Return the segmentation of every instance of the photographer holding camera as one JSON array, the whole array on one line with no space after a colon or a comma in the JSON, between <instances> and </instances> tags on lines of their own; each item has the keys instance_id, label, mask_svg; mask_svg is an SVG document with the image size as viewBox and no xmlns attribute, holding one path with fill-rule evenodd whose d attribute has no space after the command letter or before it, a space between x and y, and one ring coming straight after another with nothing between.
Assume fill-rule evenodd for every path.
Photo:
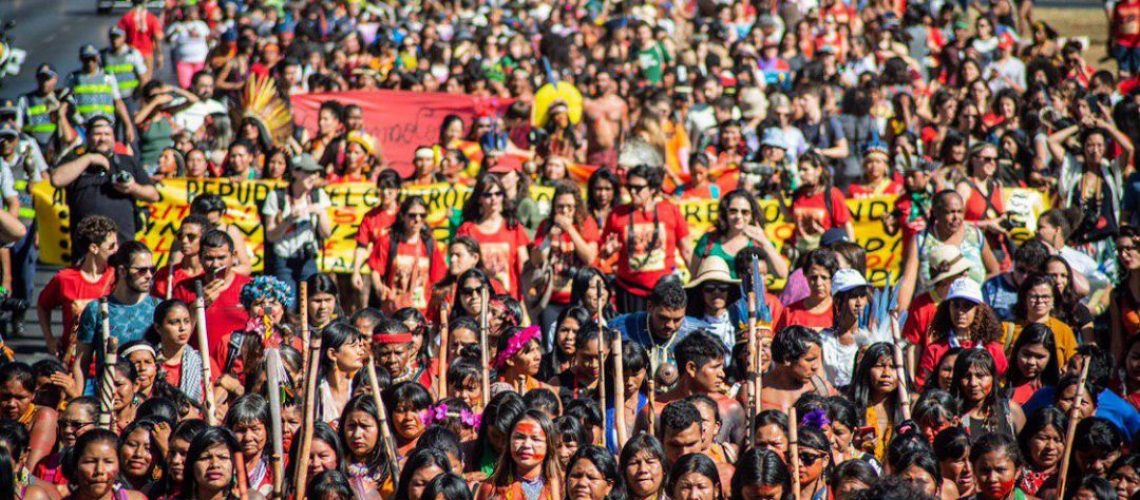
<instances>
[{"instance_id":1,"label":"photographer holding camera","mask_svg":"<svg viewBox=\"0 0 1140 500\"><path fill-rule=\"evenodd\" d=\"M60 164L50 172L50 181L53 187L64 189L71 220L81 220L90 215L104 215L118 224L120 241L135 241L135 234L141 227L136 210L136 200L158 202L159 194L149 176L134 157L117 153L112 120L104 115L97 115L86 122L88 136L86 147L77 149L61 160ZM75 247L71 256L73 262L78 262L87 248Z\"/></svg>"},{"instance_id":2,"label":"photographer holding camera","mask_svg":"<svg viewBox=\"0 0 1140 500\"><path fill-rule=\"evenodd\" d=\"M324 239L331 235L332 227L328 212L331 202L327 194L316 186L324 169L309 155L305 154L292 159L289 184L286 188L274 190L266 197L262 212L265 219L266 241L271 242L270 251L266 252L266 271L290 286L295 295L297 292L297 283L305 280L318 272L317 259L322 253Z\"/></svg>"}]
</instances>

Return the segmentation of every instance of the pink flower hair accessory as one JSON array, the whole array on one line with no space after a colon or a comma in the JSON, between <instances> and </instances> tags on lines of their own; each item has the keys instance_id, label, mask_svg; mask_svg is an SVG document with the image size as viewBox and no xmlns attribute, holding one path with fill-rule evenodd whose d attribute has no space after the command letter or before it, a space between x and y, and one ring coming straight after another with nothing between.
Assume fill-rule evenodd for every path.
<instances>
[{"instance_id":1,"label":"pink flower hair accessory","mask_svg":"<svg viewBox=\"0 0 1140 500\"><path fill-rule=\"evenodd\" d=\"M493 367L497 370L501 370L509 359L521 350L525 345L539 336L541 332L540 327L536 325L532 325L522 330L508 340L507 346L498 352L493 363Z\"/></svg>"}]
</instances>

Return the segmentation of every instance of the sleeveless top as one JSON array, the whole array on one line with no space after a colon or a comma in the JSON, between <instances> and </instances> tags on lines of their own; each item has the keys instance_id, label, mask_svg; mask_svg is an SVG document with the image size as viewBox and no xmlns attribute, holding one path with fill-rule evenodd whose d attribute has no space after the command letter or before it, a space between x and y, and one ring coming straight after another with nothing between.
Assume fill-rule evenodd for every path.
<instances>
[{"instance_id":1,"label":"sleeveless top","mask_svg":"<svg viewBox=\"0 0 1140 500\"><path fill-rule=\"evenodd\" d=\"M717 256L722 258L728 266L730 274L733 279L739 278L735 268L735 254L730 254L724 249L723 244L720 238L714 238L712 231L701 236L694 248L694 253L703 259L712 256ZM746 245L740 250L755 246L754 241L748 238Z\"/></svg>"},{"instance_id":2,"label":"sleeveless top","mask_svg":"<svg viewBox=\"0 0 1140 500\"><path fill-rule=\"evenodd\" d=\"M985 282L986 270L982 258L982 252L984 237L980 229L969 224L964 224L965 234L961 242L958 246L964 258L971 263L968 277L974 280L980 285ZM917 245L919 264L919 278L915 296L921 295L930 289L930 265L928 257L932 250L943 243L934 236L932 229L928 228L917 235Z\"/></svg>"}]
</instances>

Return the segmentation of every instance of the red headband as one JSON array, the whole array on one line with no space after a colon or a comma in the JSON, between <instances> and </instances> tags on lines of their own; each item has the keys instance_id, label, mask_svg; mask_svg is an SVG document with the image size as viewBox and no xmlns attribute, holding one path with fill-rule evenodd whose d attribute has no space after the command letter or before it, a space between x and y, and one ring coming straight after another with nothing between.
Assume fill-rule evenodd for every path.
<instances>
[{"instance_id":1,"label":"red headband","mask_svg":"<svg viewBox=\"0 0 1140 500\"><path fill-rule=\"evenodd\" d=\"M373 343L380 344L397 344L410 343L413 341L413 337L411 333L403 332L405 333L376 334L372 336Z\"/></svg>"}]
</instances>

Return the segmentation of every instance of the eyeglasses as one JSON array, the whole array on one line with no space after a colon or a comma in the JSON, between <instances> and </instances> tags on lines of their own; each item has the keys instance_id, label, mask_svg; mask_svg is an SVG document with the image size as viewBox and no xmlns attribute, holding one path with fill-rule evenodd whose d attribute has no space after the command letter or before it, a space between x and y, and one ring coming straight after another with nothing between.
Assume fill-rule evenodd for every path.
<instances>
[{"instance_id":1,"label":"eyeglasses","mask_svg":"<svg viewBox=\"0 0 1140 500\"><path fill-rule=\"evenodd\" d=\"M504 195L503 191L497 191L493 192L486 192L482 193L482 197L488 199L497 197L498 198L502 198Z\"/></svg>"},{"instance_id":2,"label":"eyeglasses","mask_svg":"<svg viewBox=\"0 0 1140 500\"><path fill-rule=\"evenodd\" d=\"M827 458L827 455L821 454L799 453L800 462L805 466L811 466L816 462Z\"/></svg>"},{"instance_id":3,"label":"eyeglasses","mask_svg":"<svg viewBox=\"0 0 1140 500\"><path fill-rule=\"evenodd\" d=\"M482 286L477 286L475 287L461 287L460 291L462 295L473 295L478 294L482 292L483 288Z\"/></svg>"},{"instance_id":4,"label":"eyeglasses","mask_svg":"<svg viewBox=\"0 0 1140 500\"><path fill-rule=\"evenodd\" d=\"M723 284L709 284L703 286L702 290L707 293L727 293L730 289L729 285Z\"/></svg>"},{"instance_id":5,"label":"eyeglasses","mask_svg":"<svg viewBox=\"0 0 1140 500\"><path fill-rule=\"evenodd\" d=\"M1140 247L1133 245L1118 245L1117 248L1118 253L1132 253L1140 251Z\"/></svg>"},{"instance_id":6,"label":"eyeglasses","mask_svg":"<svg viewBox=\"0 0 1140 500\"><path fill-rule=\"evenodd\" d=\"M997 160L997 156L991 156L984 155L980 156L975 157L983 162L987 163L989 162L993 162Z\"/></svg>"},{"instance_id":7,"label":"eyeglasses","mask_svg":"<svg viewBox=\"0 0 1140 500\"><path fill-rule=\"evenodd\" d=\"M65 420L59 420L58 423L59 427L66 429L73 429L78 430L86 426L92 425L96 422L90 421L69 420L63 419Z\"/></svg>"},{"instance_id":8,"label":"eyeglasses","mask_svg":"<svg viewBox=\"0 0 1140 500\"><path fill-rule=\"evenodd\" d=\"M146 267L129 267L128 269L134 272L141 274L154 274L156 271L156 267L152 266L148 266Z\"/></svg>"},{"instance_id":9,"label":"eyeglasses","mask_svg":"<svg viewBox=\"0 0 1140 500\"><path fill-rule=\"evenodd\" d=\"M1053 297L1052 295L1038 295L1028 295L1026 299L1030 302L1037 302L1039 303L1052 301Z\"/></svg>"}]
</instances>

